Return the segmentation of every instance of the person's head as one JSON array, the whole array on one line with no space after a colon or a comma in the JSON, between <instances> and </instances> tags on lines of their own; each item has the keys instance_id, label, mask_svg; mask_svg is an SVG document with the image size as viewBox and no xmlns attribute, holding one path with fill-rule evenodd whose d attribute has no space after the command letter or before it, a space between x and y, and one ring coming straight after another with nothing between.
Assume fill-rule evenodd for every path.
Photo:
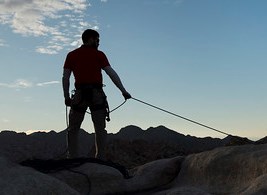
<instances>
[{"instance_id":1,"label":"person's head","mask_svg":"<svg viewBox=\"0 0 267 195\"><path fill-rule=\"evenodd\" d=\"M99 33L96 31L92 29L88 29L84 31L82 35L82 40L84 45L86 45L96 48L98 48L99 44Z\"/></svg>"}]
</instances>

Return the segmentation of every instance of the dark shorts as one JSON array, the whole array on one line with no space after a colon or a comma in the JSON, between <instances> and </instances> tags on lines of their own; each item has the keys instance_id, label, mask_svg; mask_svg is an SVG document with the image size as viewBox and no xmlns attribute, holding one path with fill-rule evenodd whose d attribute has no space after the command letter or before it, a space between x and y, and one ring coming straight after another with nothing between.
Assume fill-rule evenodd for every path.
<instances>
[{"instance_id":1,"label":"dark shorts","mask_svg":"<svg viewBox=\"0 0 267 195\"><path fill-rule=\"evenodd\" d=\"M77 89L76 89L74 94L72 98L72 103L71 108L77 111L84 112L86 112L88 106L91 112L94 111L108 108L107 98L102 88L90 87L83 87L85 88Z\"/></svg>"}]
</instances>

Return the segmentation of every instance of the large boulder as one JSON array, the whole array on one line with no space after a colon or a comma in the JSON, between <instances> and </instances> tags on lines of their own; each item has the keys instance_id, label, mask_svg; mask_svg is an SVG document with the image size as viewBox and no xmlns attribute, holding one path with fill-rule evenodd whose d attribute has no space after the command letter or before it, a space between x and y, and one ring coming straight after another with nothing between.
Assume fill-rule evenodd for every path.
<instances>
[{"instance_id":1,"label":"large boulder","mask_svg":"<svg viewBox=\"0 0 267 195\"><path fill-rule=\"evenodd\" d=\"M267 144L263 145L250 145L218 148L211 151L201 153L188 156L184 161L180 172L173 185L173 187L191 187L199 189L208 193L215 194L267 194Z\"/></svg>"},{"instance_id":2,"label":"large boulder","mask_svg":"<svg viewBox=\"0 0 267 195\"><path fill-rule=\"evenodd\" d=\"M0 156L0 195L15 195L22 194L33 195L37 194L40 195L55 194L59 194L78 195L79 193L64 183L57 179L41 173L27 167L20 166Z\"/></svg>"},{"instance_id":3,"label":"large boulder","mask_svg":"<svg viewBox=\"0 0 267 195\"><path fill-rule=\"evenodd\" d=\"M87 194L89 193L95 195L112 194L116 194L139 193L145 191L151 190L167 184L171 182L175 178L179 172L183 157L176 157L169 159L164 159L151 162L141 166L137 167L131 171L132 178L126 179L123 176L118 170L114 168L109 166L92 163L87 163L81 166L75 168L64 170L54 173L48 174L54 177L69 185L81 194Z\"/></svg>"}]
</instances>

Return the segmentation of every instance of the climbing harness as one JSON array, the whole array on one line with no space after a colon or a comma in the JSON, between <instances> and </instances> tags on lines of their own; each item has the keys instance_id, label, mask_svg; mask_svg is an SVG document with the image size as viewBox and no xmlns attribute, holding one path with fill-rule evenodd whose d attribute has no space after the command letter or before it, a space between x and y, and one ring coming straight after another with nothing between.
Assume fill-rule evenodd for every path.
<instances>
[{"instance_id":1,"label":"climbing harness","mask_svg":"<svg viewBox=\"0 0 267 195\"><path fill-rule=\"evenodd\" d=\"M118 109L125 104L127 100L124 100L121 104L111 110L108 109L108 115L109 117L109 114L113 112ZM66 105L66 112L65 110L66 117L65 115L66 119L65 118L66 121L67 128L69 126L68 113L68 108ZM90 112L86 111L87 114L92 114ZM110 118L108 117L107 120L108 121L110 121Z\"/></svg>"},{"instance_id":2,"label":"climbing harness","mask_svg":"<svg viewBox=\"0 0 267 195\"><path fill-rule=\"evenodd\" d=\"M108 113L111 113L119 108L126 103L127 100L124 100L122 103L113 109L111 110L108 109ZM92 114L90 112L86 111L87 114Z\"/></svg>"},{"instance_id":3,"label":"climbing harness","mask_svg":"<svg viewBox=\"0 0 267 195\"><path fill-rule=\"evenodd\" d=\"M86 110L88 109L81 108L78 106L77 105L84 99L92 99L92 91L94 88L98 88L105 87L105 85L101 86L87 85L81 85L77 88L79 89L73 90L71 92L71 99L75 102L71 107L76 110L80 112L84 112L88 114L90 114L92 113ZM114 108L115 109L110 110L109 106L106 95L105 98L105 99L102 104L98 105L89 106L90 110L92 111L104 108L106 109L106 119L109 123L110 119L110 113L116 110L126 103L127 100L124 100L121 104ZM68 112L67 106L66 108L66 120L67 128L69 122L67 118ZM77 90L80 95L79 94L77 99L75 96L76 91L77 92Z\"/></svg>"}]
</instances>

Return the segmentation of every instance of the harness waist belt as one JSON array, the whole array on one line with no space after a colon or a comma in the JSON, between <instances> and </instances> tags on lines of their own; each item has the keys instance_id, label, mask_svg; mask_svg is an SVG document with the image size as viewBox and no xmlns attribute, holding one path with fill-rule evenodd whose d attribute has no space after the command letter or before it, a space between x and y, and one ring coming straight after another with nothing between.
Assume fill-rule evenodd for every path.
<instances>
[{"instance_id":1,"label":"harness waist belt","mask_svg":"<svg viewBox=\"0 0 267 195\"><path fill-rule=\"evenodd\" d=\"M82 89L80 90L85 89L89 89L98 88L102 88L103 86L103 84L75 84L75 88L78 89Z\"/></svg>"}]
</instances>

